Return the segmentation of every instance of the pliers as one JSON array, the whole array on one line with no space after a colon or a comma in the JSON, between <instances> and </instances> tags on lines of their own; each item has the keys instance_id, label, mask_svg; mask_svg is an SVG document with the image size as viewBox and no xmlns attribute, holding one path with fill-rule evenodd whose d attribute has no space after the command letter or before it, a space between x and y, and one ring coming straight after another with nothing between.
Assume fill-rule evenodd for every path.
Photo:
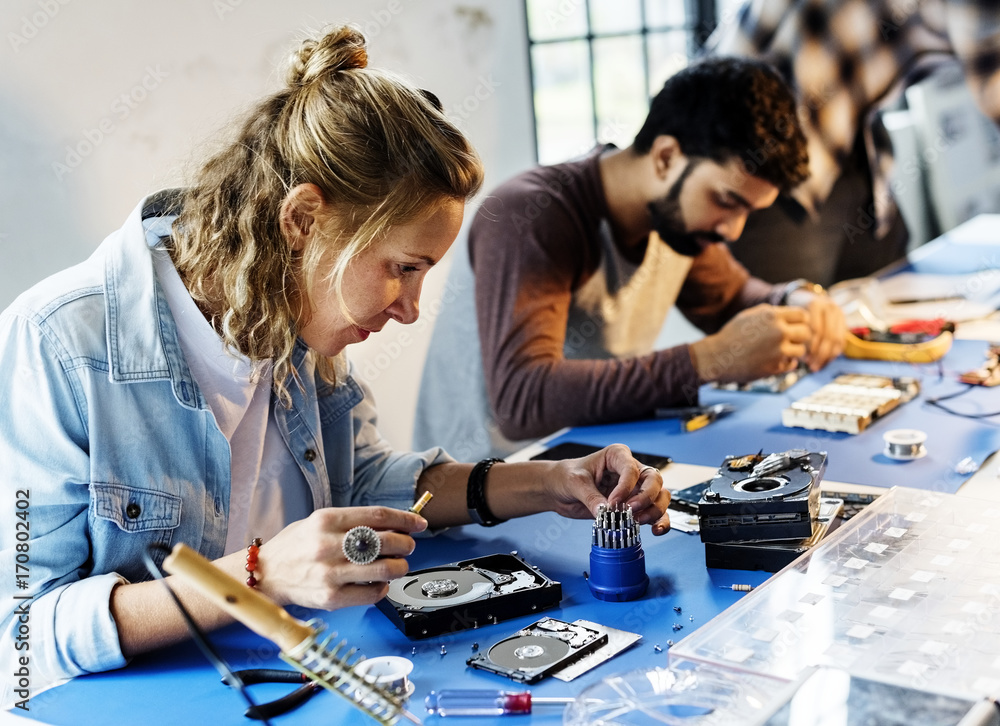
<instances>
[{"instance_id":1,"label":"pliers","mask_svg":"<svg viewBox=\"0 0 1000 726\"><path fill-rule=\"evenodd\" d=\"M252 668L233 672L246 686L262 683L281 683L302 684L299 688L280 698L248 708L244 715L249 718L257 720L265 720L285 713L297 707L309 699L313 694L322 689L321 685L312 681L303 673L293 670L261 668ZM222 683L231 686L236 685L223 677Z\"/></svg>"}]
</instances>

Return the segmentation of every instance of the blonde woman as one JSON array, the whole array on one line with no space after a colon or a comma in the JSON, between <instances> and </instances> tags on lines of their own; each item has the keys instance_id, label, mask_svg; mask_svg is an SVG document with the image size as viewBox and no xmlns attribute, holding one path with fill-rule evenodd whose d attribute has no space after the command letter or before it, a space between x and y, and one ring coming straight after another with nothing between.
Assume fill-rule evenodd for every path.
<instances>
[{"instance_id":1,"label":"blonde woman","mask_svg":"<svg viewBox=\"0 0 1000 726\"><path fill-rule=\"evenodd\" d=\"M481 163L466 139L443 115L435 97L387 73L368 69L364 38L351 27L339 27L296 50L285 89L261 101L226 148L206 163L192 186L147 197L89 259L24 292L0 318L0 460L6 501L25 500L31 531L19 536L10 513L0 529L0 571L14 574L18 553L30 556L30 577L21 595L31 596L32 683L119 667L132 655L186 638L186 628L162 586L148 581L141 554L151 546L185 542L280 603L327 609L374 603L386 594L389 581L406 574L415 532L431 527L495 521L548 510L570 517L589 518L603 501L624 502L659 535L668 529L667 494L657 470L642 468L620 444L582 459L560 462L455 464L440 448L414 454L392 451L380 437L369 393L350 373L343 349L377 332L389 321L415 322L423 276L448 250L461 226L464 204L481 187ZM227 618L178 582L173 584L203 628L220 627ZM368 563L344 545L346 533L364 525L374 530L375 539L360 542L383 555ZM14 654L19 620L8 597L0 651ZM427 491L435 495L420 517L405 510Z\"/></svg>"}]
</instances>

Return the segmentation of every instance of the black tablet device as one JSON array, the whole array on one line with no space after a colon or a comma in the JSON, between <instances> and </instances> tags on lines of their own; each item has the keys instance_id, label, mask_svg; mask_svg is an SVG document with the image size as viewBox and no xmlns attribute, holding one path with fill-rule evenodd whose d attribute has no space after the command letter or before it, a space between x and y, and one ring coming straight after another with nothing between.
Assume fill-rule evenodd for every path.
<instances>
[{"instance_id":1,"label":"black tablet device","mask_svg":"<svg viewBox=\"0 0 1000 726\"><path fill-rule=\"evenodd\" d=\"M558 460L582 457L600 450L602 447L575 442L562 442L532 457L531 460ZM672 458L666 455L652 454L632 451L633 457L642 464L661 469L672 462Z\"/></svg>"}]
</instances>

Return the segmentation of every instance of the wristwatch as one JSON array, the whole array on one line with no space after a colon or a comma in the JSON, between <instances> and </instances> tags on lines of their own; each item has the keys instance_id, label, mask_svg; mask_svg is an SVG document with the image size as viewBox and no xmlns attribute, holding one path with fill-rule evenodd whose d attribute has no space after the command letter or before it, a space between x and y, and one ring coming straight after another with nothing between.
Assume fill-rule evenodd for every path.
<instances>
[{"instance_id":1,"label":"wristwatch","mask_svg":"<svg viewBox=\"0 0 1000 726\"><path fill-rule=\"evenodd\" d=\"M788 283L783 290L780 300L780 305L788 305L791 297L796 291L803 290L818 295L825 295L826 291L823 286L803 278L800 278Z\"/></svg>"}]
</instances>

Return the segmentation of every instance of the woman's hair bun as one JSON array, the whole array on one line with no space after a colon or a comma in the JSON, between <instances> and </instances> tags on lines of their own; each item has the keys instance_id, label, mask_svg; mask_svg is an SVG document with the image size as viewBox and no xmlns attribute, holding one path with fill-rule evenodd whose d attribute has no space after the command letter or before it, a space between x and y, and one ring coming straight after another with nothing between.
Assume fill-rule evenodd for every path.
<instances>
[{"instance_id":1,"label":"woman's hair bun","mask_svg":"<svg viewBox=\"0 0 1000 726\"><path fill-rule=\"evenodd\" d=\"M318 39L309 39L302 42L297 50L292 54L290 66L286 80L290 86L306 85L324 74L367 67L368 59L365 37L357 28L345 25L334 27Z\"/></svg>"}]
</instances>

